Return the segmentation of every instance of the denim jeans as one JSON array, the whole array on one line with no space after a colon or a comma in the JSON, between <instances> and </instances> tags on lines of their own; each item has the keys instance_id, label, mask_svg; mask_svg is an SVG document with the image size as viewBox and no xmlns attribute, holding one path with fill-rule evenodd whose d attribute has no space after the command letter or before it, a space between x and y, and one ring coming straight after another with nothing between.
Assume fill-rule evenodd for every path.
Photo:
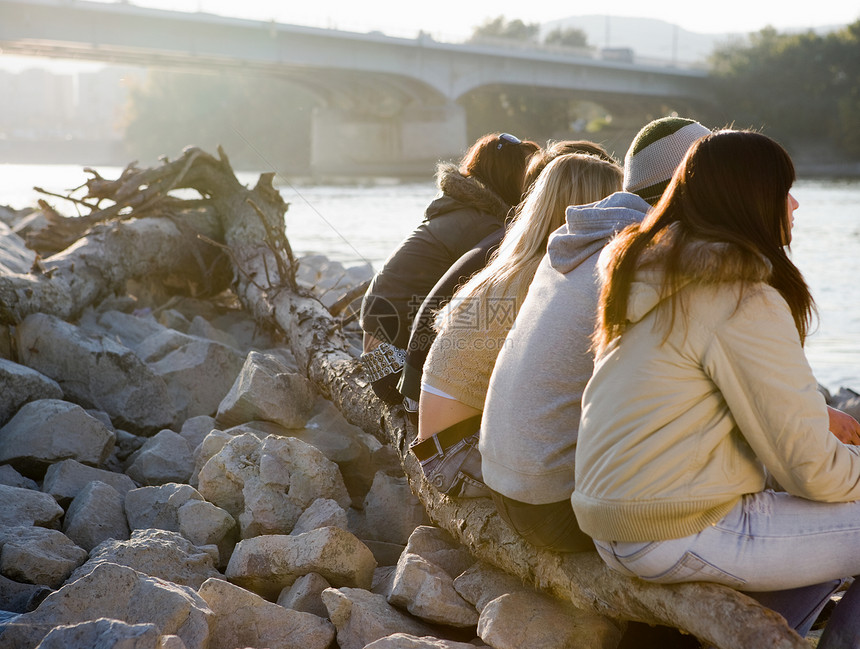
<instances>
[{"instance_id":1,"label":"denim jeans","mask_svg":"<svg viewBox=\"0 0 860 649\"><path fill-rule=\"evenodd\" d=\"M800 589L817 584L826 590L825 583L860 574L860 501L845 503L822 503L795 497L783 492L766 491L747 495L719 522L692 536L657 542L628 542L594 541L599 554L610 567L623 573L656 583L674 583L696 581L711 581L751 593ZM860 647L860 593L854 592L851 597L845 596L831 619L827 635L840 638L841 644L831 646Z\"/></svg>"},{"instance_id":2,"label":"denim jeans","mask_svg":"<svg viewBox=\"0 0 860 649\"><path fill-rule=\"evenodd\" d=\"M423 471L430 483L439 491L453 497L465 497L470 498L491 496L489 490L483 482L481 467L481 457L478 448L478 432L466 437L442 452L428 458L420 463Z\"/></svg>"}]
</instances>

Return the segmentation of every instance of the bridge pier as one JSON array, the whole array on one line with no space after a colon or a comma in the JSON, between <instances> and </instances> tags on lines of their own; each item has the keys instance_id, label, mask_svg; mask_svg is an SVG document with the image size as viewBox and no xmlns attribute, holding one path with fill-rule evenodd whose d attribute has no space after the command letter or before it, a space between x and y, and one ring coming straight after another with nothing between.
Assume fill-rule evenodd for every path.
<instances>
[{"instance_id":1,"label":"bridge pier","mask_svg":"<svg viewBox=\"0 0 860 649\"><path fill-rule=\"evenodd\" d=\"M357 115L353 112L336 108L315 108L311 126L311 171L316 176L414 176L433 177L436 161L460 159L467 147L465 108L453 102L442 106L408 106L395 116Z\"/></svg>"}]
</instances>

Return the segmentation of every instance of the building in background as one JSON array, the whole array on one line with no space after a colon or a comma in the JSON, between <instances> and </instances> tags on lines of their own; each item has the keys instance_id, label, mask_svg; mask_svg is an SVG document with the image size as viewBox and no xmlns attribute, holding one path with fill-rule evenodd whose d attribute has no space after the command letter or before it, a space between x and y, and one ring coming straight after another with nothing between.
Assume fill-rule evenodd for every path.
<instances>
[{"instance_id":1,"label":"building in background","mask_svg":"<svg viewBox=\"0 0 860 649\"><path fill-rule=\"evenodd\" d=\"M141 69L105 66L93 71L58 73L38 66L18 71L0 70L0 96L4 97L0 103L0 162L17 163L124 164L124 112L128 94L128 83L144 77L145 71Z\"/></svg>"}]
</instances>

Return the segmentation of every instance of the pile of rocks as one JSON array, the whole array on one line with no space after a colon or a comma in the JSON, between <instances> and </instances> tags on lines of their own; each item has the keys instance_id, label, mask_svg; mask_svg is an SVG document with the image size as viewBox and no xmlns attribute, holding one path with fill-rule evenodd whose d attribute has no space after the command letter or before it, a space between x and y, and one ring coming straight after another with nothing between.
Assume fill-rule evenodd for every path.
<instances>
[{"instance_id":1,"label":"pile of rocks","mask_svg":"<svg viewBox=\"0 0 860 649\"><path fill-rule=\"evenodd\" d=\"M594 639L593 647L618 634L600 619L591 627L560 603L473 559L443 531L430 525L422 506L409 489L396 451L346 421L331 403L317 395L276 333L260 331L251 318L225 296L220 301L179 298L145 304L138 298L120 295L87 310L73 323L40 312L1 332L0 361L0 647L182 649L381 647L566 646L571 638ZM331 294L367 278L370 268L348 269L319 256L304 259L299 277ZM5 228L0 272L27 272L34 260L14 233Z\"/></svg>"},{"instance_id":2,"label":"pile of rocks","mask_svg":"<svg viewBox=\"0 0 860 649\"><path fill-rule=\"evenodd\" d=\"M153 294L147 286L128 287L133 294L106 299L71 323L43 313L32 314L13 327L0 327L0 649L112 649L232 649L240 647L323 649L496 647L615 647L620 630L603 616L587 616L474 559L443 530L430 525L423 507L409 489L397 452L348 422L332 404L317 394L277 332L262 331L229 293L213 301ZM297 279L316 290L325 304L371 275L369 266L348 268L317 254L301 260ZM0 273L27 273L36 260L16 233L0 222ZM844 388L829 402L857 414L860 396Z\"/></svg>"}]
</instances>

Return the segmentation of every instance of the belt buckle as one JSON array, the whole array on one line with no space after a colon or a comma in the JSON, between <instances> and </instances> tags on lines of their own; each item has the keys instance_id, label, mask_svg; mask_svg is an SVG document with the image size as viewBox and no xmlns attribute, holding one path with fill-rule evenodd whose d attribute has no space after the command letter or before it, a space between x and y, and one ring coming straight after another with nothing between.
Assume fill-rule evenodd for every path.
<instances>
[{"instance_id":1,"label":"belt buckle","mask_svg":"<svg viewBox=\"0 0 860 649\"><path fill-rule=\"evenodd\" d=\"M437 435L434 434L429 438L413 444L410 449L415 455L422 463L438 456L444 456L444 451L438 439ZM431 448L431 440L432 442L432 446L435 446L435 452L423 457L420 456L424 454L423 448Z\"/></svg>"}]
</instances>

